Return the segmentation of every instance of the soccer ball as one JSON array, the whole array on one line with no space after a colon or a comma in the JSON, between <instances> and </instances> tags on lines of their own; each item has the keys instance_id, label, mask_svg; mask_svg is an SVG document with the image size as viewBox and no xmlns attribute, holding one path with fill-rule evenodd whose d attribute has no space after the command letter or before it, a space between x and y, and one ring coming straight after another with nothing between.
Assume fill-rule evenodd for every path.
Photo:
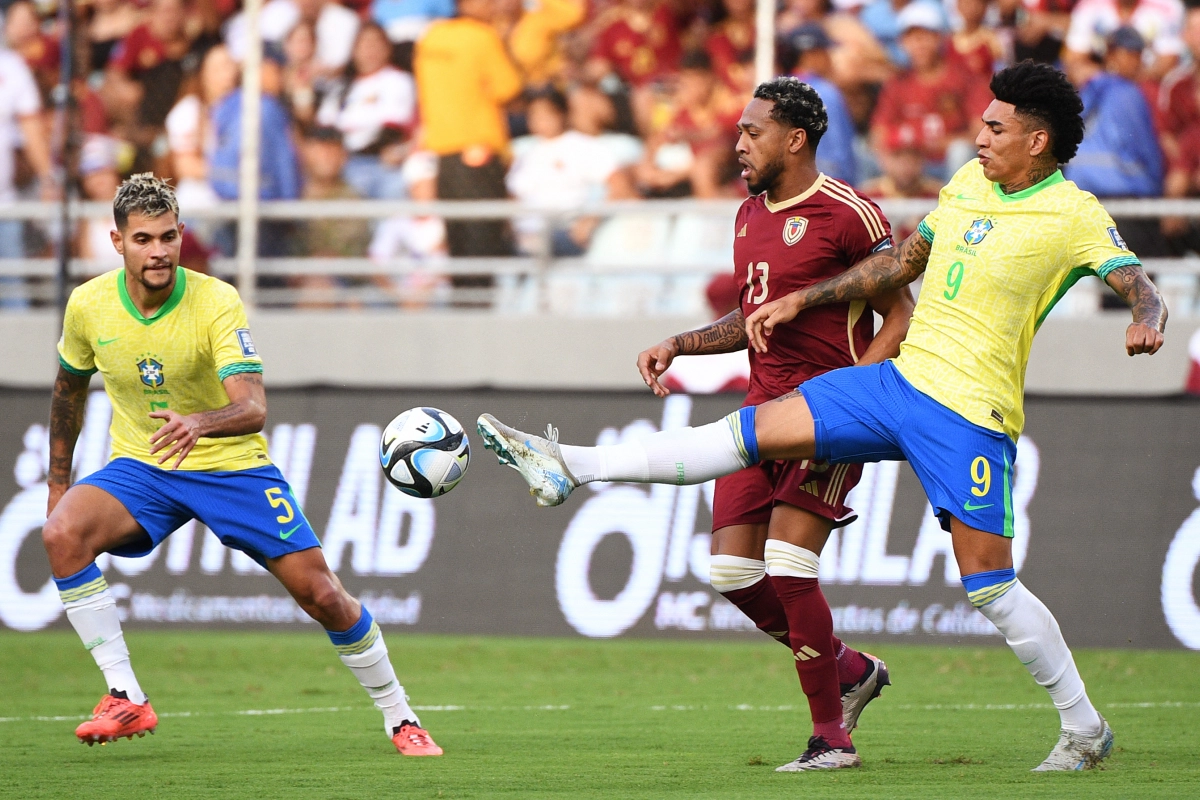
<instances>
[{"instance_id":1,"label":"soccer ball","mask_svg":"<svg viewBox=\"0 0 1200 800\"><path fill-rule=\"evenodd\" d=\"M404 493L414 497L427 498L441 496L455 487L464 476L470 459L469 441L461 424L448 413L431 407L418 407L404 412L393 419L383 430L379 452L380 464L385 476L390 483Z\"/></svg>"}]
</instances>

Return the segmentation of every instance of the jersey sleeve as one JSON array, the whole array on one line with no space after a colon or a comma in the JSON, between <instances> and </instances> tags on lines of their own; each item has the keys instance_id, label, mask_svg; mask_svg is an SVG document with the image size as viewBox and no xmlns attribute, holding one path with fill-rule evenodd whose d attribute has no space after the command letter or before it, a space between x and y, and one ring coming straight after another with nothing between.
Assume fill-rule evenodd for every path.
<instances>
[{"instance_id":1,"label":"jersey sleeve","mask_svg":"<svg viewBox=\"0 0 1200 800\"><path fill-rule=\"evenodd\" d=\"M856 193L856 205L851 207L857 212L855 217L848 220L845 230L843 245L846 267L851 267L871 254L893 246L890 223L876 204L864 195Z\"/></svg>"},{"instance_id":2,"label":"jersey sleeve","mask_svg":"<svg viewBox=\"0 0 1200 800\"><path fill-rule=\"evenodd\" d=\"M928 242L932 244L936 234L940 211L943 205L951 201L960 190L966 173L976 162L972 162L963 167L944 185L939 194L937 207L926 215L924 219L918 225L917 232Z\"/></svg>"},{"instance_id":3,"label":"jersey sleeve","mask_svg":"<svg viewBox=\"0 0 1200 800\"><path fill-rule=\"evenodd\" d=\"M1141 263L1137 256L1131 252L1119 233L1114 222L1107 212L1094 197L1089 196L1081 207L1072 248L1073 267L1089 269L1102 279L1118 268Z\"/></svg>"},{"instance_id":4,"label":"jersey sleeve","mask_svg":"<svg viewBox=\"0 0 1200 800\"><path fill-rule=\"evenodd\" d=\"M218 377L222 381L233 375L243 373L263 373L263 364L253 342L242 302L232 287L226 287L221 292L228 295L221 298L210 328L210 342Z\"/></svg>"},{"instance_id":5,"label":"jersey sleeve","mask_svg":"<svg viewBox=\"0 0 1200 800\"><path fill-rule=\"evenodd\" d=\"M62 333L58 345L59 363L66 371L76 375L89 376L97 372L93 350L82 312L81 302L78 298L78 292L73 292L68 301L65 311Z\"/></svg>"}]
</instances>

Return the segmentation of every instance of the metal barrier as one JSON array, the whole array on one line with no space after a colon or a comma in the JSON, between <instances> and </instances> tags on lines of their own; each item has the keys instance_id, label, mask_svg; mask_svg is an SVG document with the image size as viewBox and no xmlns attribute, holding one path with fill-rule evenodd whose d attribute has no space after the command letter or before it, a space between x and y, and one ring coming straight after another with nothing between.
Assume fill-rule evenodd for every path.
<instances>
[{"instance_id":1,"label":"metal barrier","mask_svg":"<svg viewBox=\"0 0 1200 800\"><path fill-rule=\"evenodd\" d=\"M257 305L272 307L445 307L488 308L509 313L619 316L644 313L707 314L703 290L711 276L730 270L734 232L730 224L741 201L684 199L604 202L566 209L537 208L510 201L273 201L259 204L259 220L284 221L326 220L381 220L420 217L467 220L539 218L542 233L533 253L507 258L350 258L262 257L254 260ZM57 260L52 258L0 259L0 308L53 303ZM1174 314L1199 314L1200 254L1178 259L1143 259L1148 271L1155 274ZM1124 220L1174 216L1200 218L1200 200L1134 199L1105 201L1109 213ZM585 256L554 258L550 238L553 227L586 216L601 220ZM0 206L0 218L42 223L54 240L62 207L54 202L19 202ZM238 218L238 202L184 209L183 220L201 225L232 223ZM1101 291L1084 282L1057 313L1082 316L1099 312ZM935 206L934 200L880 200L880 208L893 221L918 219ZM71 220L111 220L111 206L101 202L74 202L69 209ZM112 262L71 259L70 276L79 280L112 268ZM233 280L238 274L237 258L214 258L209 266L216 275Z\"/></svg>"}]
</instances>

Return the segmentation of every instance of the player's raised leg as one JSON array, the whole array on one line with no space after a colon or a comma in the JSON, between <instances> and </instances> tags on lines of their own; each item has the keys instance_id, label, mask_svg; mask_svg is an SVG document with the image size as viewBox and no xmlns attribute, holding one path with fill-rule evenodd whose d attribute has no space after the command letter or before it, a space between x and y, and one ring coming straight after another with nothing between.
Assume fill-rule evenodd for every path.
<instances>
[{"instance_id":1,"label":"player's raised leg","mask_svg":"<svg viewBox=\"0 0 1200 800\"><path fill-rule=\"evenodd\" d=\"M814 423L803 395L792 394L761 405L745 407L711 424L655 433L640 440L609 446L584 447L559 444L555 430L549 429L547 438L512 429L489 414L480 415L477 428L487 448L495 451L501 463L513 467L522 475L540 506L560 505L577 486L592 482L626 482L682 485L697 484L735 472L761 460L812 458L814 451Z\"/></svg>"},{"instance_id":2,"label":"player's raised leg","mask_svg":"<svg viewBox=\"0 0 1200 800\"><path fill-rule=\"evenodd\" d=\"M367 609L351 596L329 568L320 549L315 547L270 559L268 567L305 611L324 627L341 660L353 673L384 717L385 731L401 754L412 756L439 756L444 752L421 725L418 717L409 705L404 689L396 677L382 633Z\"/></svg>"},{"instance_id":3,"label":"player's raised leg","mask_svg":"<svg viewBox=\"0 0 1200 800\"><path fill-rule=\"evenodd\" d=\"M963 577L962 581L972 604L998 628L1017 657L1038 683L1046 689L1060 714L1061 726L1060 738L1050 754L1034 771L1072 771L1094 767L1111 753L1113 742L1112 729L1091 703L1076 665L1055 618L1046 606L1016 578L1011 552L1011 539L980 531L953 517L951 527L955 553Z\"/></svg>"},{"instance_id":4,"label":"player's raised leg","mask_svg":"<svg viewBox=\"0 0 1200 800\"><path fill-rule=\"evenodd\" d=\"M157 717L134 673L113 596L95 560L98 555L143 537L145 533L123 505L107 492L90 485L78 485L70 489L54 507L43 529L43 541L68 619L101 670L109 690L93 711L93 717L76 728L76 736L89 745L153 733L157 725Z\"/></svg>"}]
</instances>

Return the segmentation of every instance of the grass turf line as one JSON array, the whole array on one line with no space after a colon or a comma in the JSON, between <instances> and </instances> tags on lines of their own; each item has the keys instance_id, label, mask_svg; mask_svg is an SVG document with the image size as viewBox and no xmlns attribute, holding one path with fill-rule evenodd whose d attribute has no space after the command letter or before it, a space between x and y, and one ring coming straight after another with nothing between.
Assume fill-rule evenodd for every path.
<instances>
[{"instance_id":1,"label":"grass turf line","mask_svg":"<svg viewBox=\"0 0 1200 800\"><path fill-rule=\"evenodd\" d=\"M1200 688L1187 678L1200 664L1200 653L1081 650L1076 656L1093 698L1116 730L1117 750L1104 771L1036 776L1027 771L1045 756L1057 736L1057 713L1006 648L879 646L871 650L888 661L895 683L865 714L855 740L865 760L863 769L823 774L776 774L772 768L799 755L811 728L789 655L777 644L491 638L387 634L393 659L415 705L445 709L422 711L422 720L448 754L440 759L405 759L395 754L374 708L319 632L301 633L131 633L129 638L139 676L162 718L157 736L88 749L73 739L73 728L104 692L100 675L73 633L0 634L0 685L6 687L0 734L0 797L27 798L290 798L442 797L773 798L818 791L821 797L917 798L950 797L1189 797L1200 782ZM291 713L242 713L281 709L337 709Z\"/></svg>"}]
</instances>

